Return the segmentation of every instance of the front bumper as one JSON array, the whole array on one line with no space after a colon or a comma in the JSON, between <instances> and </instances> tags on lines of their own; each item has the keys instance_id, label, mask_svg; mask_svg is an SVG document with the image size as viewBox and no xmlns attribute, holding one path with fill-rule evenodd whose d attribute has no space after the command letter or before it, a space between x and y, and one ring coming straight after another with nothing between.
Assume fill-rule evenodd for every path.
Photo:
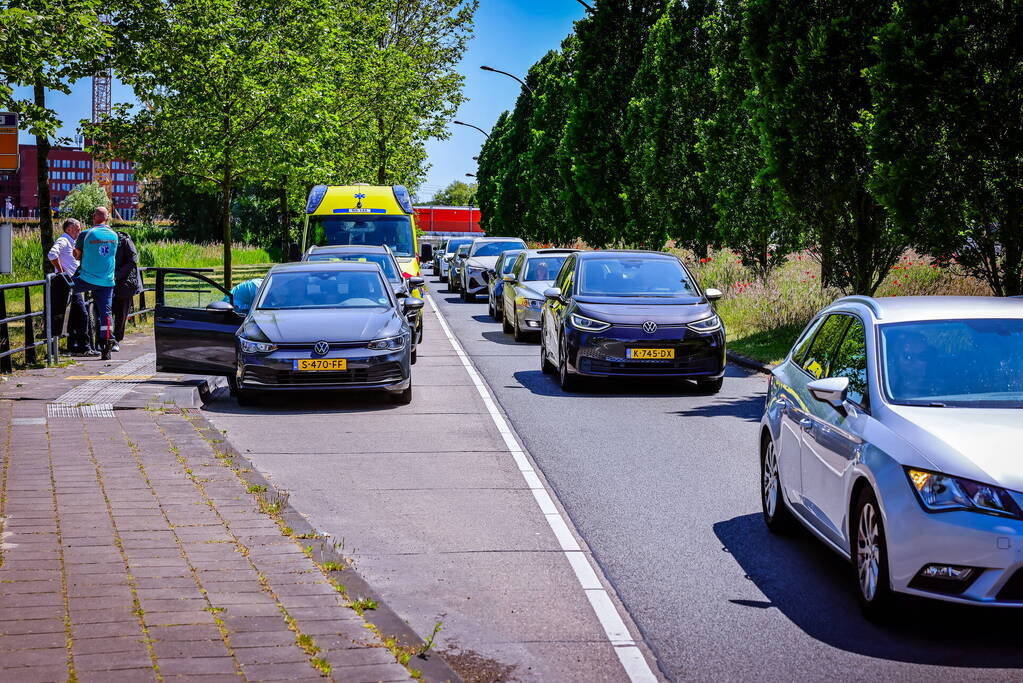
<instances>
[{"instance_id":1,"label":"front bumper","mask_svg":"<svg viewBox=\"0 0 1023 683\"><path fill-rule=\"evenodd\" d=\"M700 379L715 379L724 376L726 364L724 329L708 333L698 333L681 325L674 327L660 326L654 334L646 334L640 326L613 326L600 332L586 332L570 327L566 336L569 365L580 375L612 377L666 377ZM673 360L636 360L628 358L627 350L631 348L672 348L676 354Z\"/></svg>"},{"instance_id":2,"label":"front bumper","mask_svg":"<svg viewBox=\"0 0 1023 683\"><path fill-rule=\"evenodd\" d=\"M929 513L922 508L911 489L901 467L891 467L879 483L885 520L890 579L894 591L934 599L965 604L1011 607L1023 607L1023 521L967 511ZM962 566L976 568L974 575L967 581L959 584L946 580L921 581L918 577L920 571L929 564Z\"/></svg>"},{"instance_id":3,"label":"front bumper","mask_svg":"<svg viewBox=\"0 0 1023 683\"><path fill-rule=\"evenodd\" d=\"M483 278L484 270L468 270L465 274L465 288L467 293L472 294L478 294L487 289L487 281Z\"/></svg>"},{"instance_id":4,"label":"front bumper","mask_svg":"<svg viewBox=\"0 0 1023 683\"><path fill-rule=\"evenodd\" d=\"M541 320L542 308L531 308L516 301L515 306L515 314L520 330L530 332L540 332Z\"/></svg>"},{"instance_id":5,"label":"front bumper","mask_svg":"<svg viewBox=\"0 0 1023 683\"><path fill-rule=\"evenodd\" d=\"M294 369L294 360L322 357L313 355L310 349L294 348L282 348L270 354L240 354L237 366L238 387L263 391L344 390L382 390L396 393L408 388L411 380L409 345L399 351L370 351L363 346L351 348L333 348L324 358L346 358L348 368L343 371L299 371Z\"/></svg>"}]
</instances>

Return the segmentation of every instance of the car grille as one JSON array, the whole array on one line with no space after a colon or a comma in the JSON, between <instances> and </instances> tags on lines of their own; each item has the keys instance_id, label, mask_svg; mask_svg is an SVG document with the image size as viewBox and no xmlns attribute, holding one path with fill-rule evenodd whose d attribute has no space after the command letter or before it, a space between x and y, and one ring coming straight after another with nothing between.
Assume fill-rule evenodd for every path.
<instances>
[{"instance_id":1,"label":"car grille","mask_svg":"<svg viewBox=\"0 0 1023 683\"><path fill-rule=\"evenodd\" d=\"M1023 569L1018 569L1000 590L997 596L998 601L1008 601L1023 602Z\"/></svg>"},{"instance_id":2,"label":"car grille","mask_svg":"<svg viewBox=\"0 0 1023 683\"><path fill-rule=\"evenodd\" d=\"M685 374L712 373L720 370L720 360L716 355L711 357L684 357L669 361L654 362L648 361L612 361L601 359L584 357L580 359L581 371L585 373L628 375L672 375Z\"/></svg>"},{"instance_id":3,"label":"car grille","mask_svg":"<svg viewBox=\"0 0 1023 683\"><path fill-rule=\"evenodd\" d=\"M283 370L262 366L246 366L243 381L257 382L266 385L301 385L343 385L384 384L398 382L405 378L399 363L382 363L368 368L362 368L343 371L299 372L291 370Z\"/></svg>"}]
</instances>

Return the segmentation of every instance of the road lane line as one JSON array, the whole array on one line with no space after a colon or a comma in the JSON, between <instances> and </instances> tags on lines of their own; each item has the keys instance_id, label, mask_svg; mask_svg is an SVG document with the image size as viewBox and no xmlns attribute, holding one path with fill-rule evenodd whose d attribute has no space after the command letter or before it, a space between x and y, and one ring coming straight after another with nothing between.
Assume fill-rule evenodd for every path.
<instances>
[{"instance_id":1,"label":"road lane line","mask_svg":"<svg viewBox=\"0 0 1023 683\"><path fill-rule=\"evenodd\" d=\"M527 485L559 543L579 583L594 611L628 678L634 683L645 683L657 680L644 655L636 644L610 596L601 584L589 558L583 552L553 500L551 494L540 480L526 458L524 449L518 442L481 376L448 325L442 313L430 295L426 294L426 298L444 333L464 367L478 392L494 424L512 455Z\"/></svg>"}]
</instances>

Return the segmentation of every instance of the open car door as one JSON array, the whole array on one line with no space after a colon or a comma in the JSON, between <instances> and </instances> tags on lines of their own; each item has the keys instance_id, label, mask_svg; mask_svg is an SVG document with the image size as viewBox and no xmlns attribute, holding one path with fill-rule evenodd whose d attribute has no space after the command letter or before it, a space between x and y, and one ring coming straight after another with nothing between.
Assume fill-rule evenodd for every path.
<instances>
[{"instance_id":1,"label":"open car door","mask_svg":"<svg viewBox=\"0 0 1023 683\"><path fill-rule=\"evenodd\" d=\"M232 295L224 287L193 270L166 268L156 269L155 327L156 365L158 371L232 376L236 370L236 349L235 335L245 317L234 311Z\"/></svg>"}]
</instances>

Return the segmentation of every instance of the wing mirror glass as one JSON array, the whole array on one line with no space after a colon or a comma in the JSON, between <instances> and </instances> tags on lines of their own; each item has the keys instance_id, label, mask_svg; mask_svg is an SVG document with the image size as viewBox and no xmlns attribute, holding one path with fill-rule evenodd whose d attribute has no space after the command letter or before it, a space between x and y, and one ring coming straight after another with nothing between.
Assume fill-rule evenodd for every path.
<instances>
[{"instance_id":1,"label":"wing mirror glass","mask_svg":"<svg viewBox=\"0 0 1023 683\"><path fill-rule=\"evenodd\" d=\"M410 288L414 290L419 289L425 286L426 282L424 278L416 276L414 276L408 279L408 284Z\"/></svg>"},{"instance_id":2,"label":"wing mirror glass","mask_svg":"<svg viewBox=\"0 0 1023 683\"><path fill-rule=\"evenodd\" d=\"M235 309L231 303L217 300L209 303L206 308L206 312L225 313L233 312Z\"/></svg>"},{"instance_id":3,"label":"wing mirror glass","mask_svg":"<svg viewBox=\"0 0 1023 683\"><path fill-rule=\"evenodd\" d=\"M723 295L721 291L715 288L705 288L705 294L706 298L710 301L715 301L721 299Z\"/></svg>"},{"instance_id":4,"label":"wing mirror glass","mask_svg":"<svg viewBox=\"0 0 1023 683\"><path fill-rule=\"evenodd\" d=\"M845 403L846 404L849 382L848 377L830 377L811 381L807 385L807 389L816 400L830 405L841 414L846 415Z\"/></svg>"},{"instance_id":5,"label":"wing mirror glass","mask_svg":"<svg viewBox=\"0 0 1023 683\"><path fill-rule=\"evenodd\" d=\"M544 290L543 294L545 298L550 299L558 300L562 300L562 290L557 287L552 287Z\"/></svg>"},{"instance_id":6,"label":"wing mirror glass","mask_svg":"<svg viewBox=\"0 0 1023 683\"><path fill-rule=\"evenodd\" d=\"M417 311L423 309L425 302L424 300L416 297L408 297L403 300L403 304L405 312Z\"/></svg>"}]
</instances>

